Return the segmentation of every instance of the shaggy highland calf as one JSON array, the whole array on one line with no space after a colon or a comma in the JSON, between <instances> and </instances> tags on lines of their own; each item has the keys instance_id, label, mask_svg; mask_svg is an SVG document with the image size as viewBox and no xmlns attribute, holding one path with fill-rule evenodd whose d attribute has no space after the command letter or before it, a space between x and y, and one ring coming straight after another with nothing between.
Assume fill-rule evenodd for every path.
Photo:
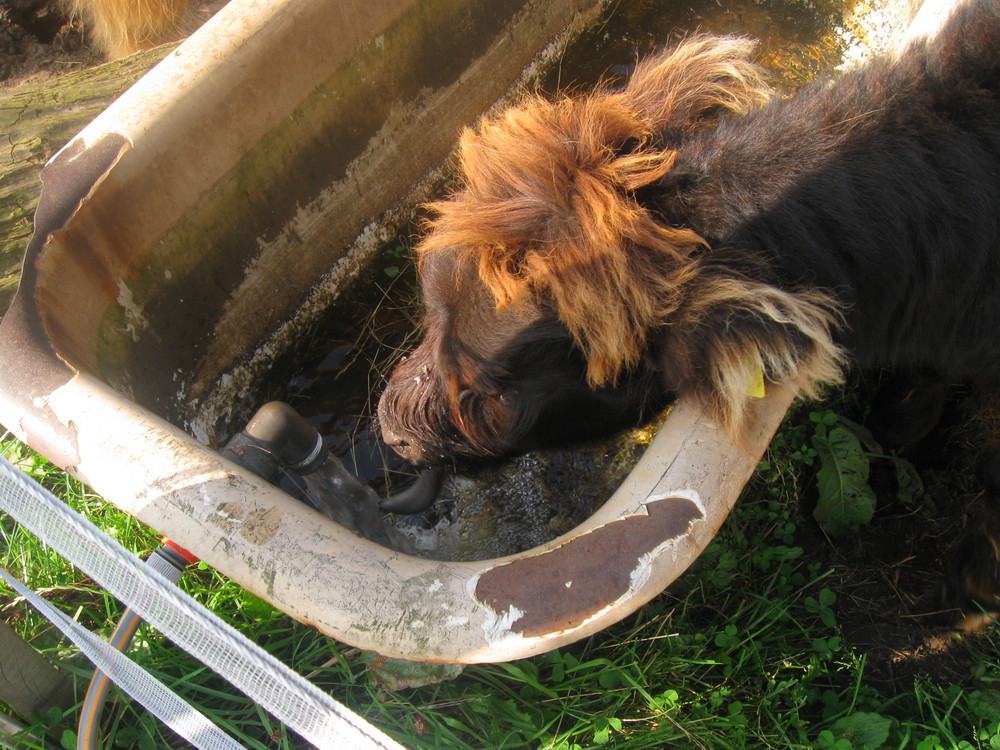
<instances>
[{"instance_id":1,"label":"shaggy highland calf","mask_svg":"<svg viewBox=\"0 0 1000 750\"><path fill-rule=\"evenodd\" d=\"M813 83L788 100L773 95L749 57L753 46L742 38L698 36L639 64L626 86L550 101L533 97L463 133L460 146L461 189L432 208L436 214L417 253L426 309L424 342L395 370L378 407L384 440L414 464L434 466L484 456L501 456L615 430L675 393L696 396L738 440L753 380L759 373L813 395L852 365L934 373L940 380L1000 383L1000 2L976 0L959 8L939 35L830 81ZM998 608L1000 525L994 518L972 537L951 577L952 587L990 609Z\"/></svg>"}]
</instances>

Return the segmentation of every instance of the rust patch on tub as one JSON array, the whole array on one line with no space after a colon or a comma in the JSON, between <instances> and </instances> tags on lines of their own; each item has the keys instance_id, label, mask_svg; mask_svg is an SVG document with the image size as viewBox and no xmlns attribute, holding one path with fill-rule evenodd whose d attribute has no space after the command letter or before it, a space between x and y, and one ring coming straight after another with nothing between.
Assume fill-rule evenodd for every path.
<instances>
[{"instance_id":1,"label":"rust patch on tub","mask_svg":"<svg viewBox=\"0 0 1000 750\"><path fill-rule=\"evenodd\" d=\"M239 503L233 502L223 502L217 506L214 514L211 518L213 523L224 528L229 528L242 524L244 512L242 507Z\"/></svg>"},{"instance_id":2,"label":"rust patch on tub","mask_svg":"<svg viewBox=\"0 0 1000 750\"><path fill-rule=\"evenodd\" d=\"M702 509L689 498L668 497L645 504L647 515L635 515L613 521L541 554L516 560L483 573L477 584L475 593L477 600L499 613L517 611L521 615L511 623L509 630L527 637L536 637L572 629L584 623L589 617L616 602L632 588L633 574L642 563L641 558L662 545L686 535L694 523L705 518Z\"/></svg>"},{"instance_id":3,"label":"rust patch on tub","mask_svg":"<svg viewBox=\"0 0 1000 750\"><path fill-rule=\"evenodd\" d=\"M281 525L282 512L275 507L264 510L254 510L248 514L240 530L240 535L249 542L256 545L263 545L272 539L278 531Z\"/></svg>"}]
</instances>

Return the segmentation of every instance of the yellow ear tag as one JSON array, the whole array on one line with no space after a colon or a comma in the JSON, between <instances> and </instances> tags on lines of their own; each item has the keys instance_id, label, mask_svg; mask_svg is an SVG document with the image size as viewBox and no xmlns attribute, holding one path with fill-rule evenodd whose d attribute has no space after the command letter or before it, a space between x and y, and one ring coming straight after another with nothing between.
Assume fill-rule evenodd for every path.
<instances>
[{"instance_id":1,"label":"yellow ear tag","mask_svg":"<svg viewBox=\"0 0 1000 750\"><path fill-rule=\"evenodd\" d=\"M758 362L754 368L753 368L748 386L748 395L754 398L763 398L766 394L765 381L762 366Z\"/></svg>"}]
</instances>

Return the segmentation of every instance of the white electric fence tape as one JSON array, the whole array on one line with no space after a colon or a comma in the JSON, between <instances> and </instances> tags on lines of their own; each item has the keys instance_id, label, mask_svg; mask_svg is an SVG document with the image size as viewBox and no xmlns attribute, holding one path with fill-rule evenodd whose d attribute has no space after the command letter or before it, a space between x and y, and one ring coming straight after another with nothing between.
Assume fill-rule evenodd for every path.
<instances>
[{"instance_id":1,"label":"white electric fence tape","mask_svg":"<svg viewBox=\"0 0 1000 750\"><path fill-rule=\"evenodd\" d=\"M101 531L0 457L0 509L6 512L184 650L223 676L241 691L311 743L320 749L405 750L402 746L254 644Z\"/></svg>"},{"instance_id":2,"label":"white electric fence tape","mask_svg":"<svg viewBox=\"0 0 1000 750\"><path fill-rule=\"evenodd\" d=\"M0 577L46 617L65 635L112 681L174 731L200 750L245 750L244 746L236 742L209 720L140 666L105 641L84 628L43 599L1 567Z\"/></svg>"}]
</instances>

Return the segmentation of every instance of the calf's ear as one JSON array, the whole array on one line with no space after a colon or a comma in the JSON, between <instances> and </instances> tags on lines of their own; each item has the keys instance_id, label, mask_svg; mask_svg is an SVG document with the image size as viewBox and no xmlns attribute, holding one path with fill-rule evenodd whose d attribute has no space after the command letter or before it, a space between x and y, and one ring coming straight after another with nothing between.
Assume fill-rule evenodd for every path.
<instances>
[{"instance_id":1,"label":"calf's ear","mask_svg":"<svg viewBox=\"0 0 1000 750\"><path fill-rule=\"evenodd\" d=\"M687 297L669 323L658 331L657 354L666 381L678 392L697 396L720 425L739 442L751 402L765 394L765 380L785 383L806 396L818 397L821 386L841 382L847 354L834 340L835 331L844 324L837 301L822 291L814 289L786 290L745 277L707 272L692 283Z\"/></svg>"}]
</instances>

